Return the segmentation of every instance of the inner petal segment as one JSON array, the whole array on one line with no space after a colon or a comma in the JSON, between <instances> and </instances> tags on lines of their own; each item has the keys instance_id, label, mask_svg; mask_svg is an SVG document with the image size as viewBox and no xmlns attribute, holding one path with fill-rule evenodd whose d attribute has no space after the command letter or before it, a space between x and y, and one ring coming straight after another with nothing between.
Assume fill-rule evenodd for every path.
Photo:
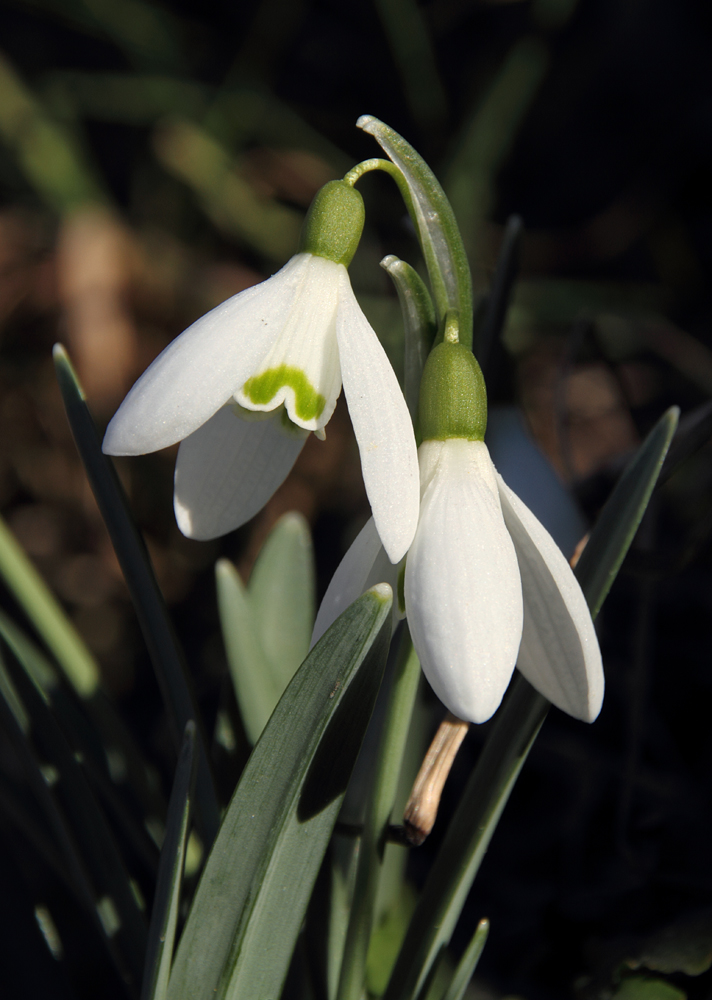
<instances>
[{"instance_id":1,"label":"inner petal segment","mask_svg":"<svg viewBox=\"0 0 712 1000\"><path fill-rule=\"evenodd\" d=\"M294 395L294 414L302 421L318 420L322 413L326 404L326 398L313 386L304 372L294 366L281 364L247 380L242 389L242 393L256 406L267 406L280 393L279 403L285 398L285 393L279 390L291 389Z\"/></svg>"}]
</instances>

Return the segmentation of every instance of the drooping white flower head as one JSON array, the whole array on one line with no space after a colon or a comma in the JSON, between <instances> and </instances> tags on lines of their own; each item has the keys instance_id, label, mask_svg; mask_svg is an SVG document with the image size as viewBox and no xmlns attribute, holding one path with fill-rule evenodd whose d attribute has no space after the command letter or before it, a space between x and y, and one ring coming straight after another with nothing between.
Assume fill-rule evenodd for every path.
<instances>
[{"instance_id":1,"label":"drooping white flower head","mask_svg":"<svg viewBox=\"0 0 712 1000\"><path fill-rule=\"evenodd\" d=\"M405 400L383 348L355 299L346 268L358 244L364 220L360 194L342 181L328 183L316 197L306 221L302 251L271 278L225 301L193 324L162 352L131 390L108 426L102 449L112 455L145 454L181 441L176 467L174 505L179 528L190 538L214 538L239 526L256 514L288 475L310 431L322 437L343 385L359 448L365 485L379 533L390 559L400 560L413 539L418 515L418 475L415 439Z\"/></svg>"},{"instance_id":2,"label":"drooping white flower head","mask_svg":"<svg viewBox=\"0 0 712 1000\"><path fill-rule=\"evenodd\" d=\"M460 345L444 343L435 348L427 362L421 386L421 427L424 439L420 447L421 506L418 527L405 564L404 603L412 638L426 677L442 702L460 719L482 723L497 709L516 665L533 686L559 708L580 719L593 722L601 709L604 681L599 647L585 598L565 558L545 528L496 473L483 440L486 417L486 400L480 370L470 352ZM321 634L340 610L358 596L385 566L374 540L375 526L369 522L345 557L329 587L317 619L315 635ZM386 578L396 592L398 567L392 567Z\"/></svg>"}]
</instances>

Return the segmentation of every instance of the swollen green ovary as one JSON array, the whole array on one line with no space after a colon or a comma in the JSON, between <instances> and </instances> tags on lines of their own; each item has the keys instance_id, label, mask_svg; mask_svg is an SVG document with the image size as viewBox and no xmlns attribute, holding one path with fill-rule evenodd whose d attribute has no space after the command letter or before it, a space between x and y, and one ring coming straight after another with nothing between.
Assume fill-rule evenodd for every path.
<instances>
[{"instance_id":1,"label":"swollen green ovary","mask_svg":"<svg viewBox=\"0 0 712 1000\"><path fill-rule=\"evenodd\" d=\"M293 390L295 399L295 415L301 420L306 421L317 419L323 411L326 403L325 397L316 391L303 371L293 366L280 365L251 378L243 385L242 392L254 405L265 406L271 402L280 389L287 386Z\"/></svg>"}]
</instances>

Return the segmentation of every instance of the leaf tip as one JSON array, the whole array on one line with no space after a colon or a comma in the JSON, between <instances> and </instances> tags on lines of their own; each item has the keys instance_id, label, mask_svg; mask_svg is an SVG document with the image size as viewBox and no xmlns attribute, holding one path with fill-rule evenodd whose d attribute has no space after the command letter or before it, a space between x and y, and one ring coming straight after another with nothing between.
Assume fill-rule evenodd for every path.
<instances>
[{"instance_id":1,"label":"leaf tip","mask_svg":"<svg viewBox=\"0 0 712 1000\"><path fill-rule=\"evenodd\" d=\"M215 576L218 581L234 577L235 569L230 560L226 558L219 558L215 565Z\"/></svg>"},{"instance_id":2,"label":"leaf tip","mask_svg":"<svg viewBox=\"0 0 712 1000\"><path fill-rule=\"evenodd\" d=\"M373 126L379 125L380 121L374 116L366 114L359 117L356 123L356 127L368 132L373 132Z\"/></svg>"},{"instance_id":3,"label":"leaf tip","mask_svg":"<svg viewBox=\"0 0 712 1000\"><path fill-rule=\"evenodd\" d=\"M372 595L382 603L391 606L393 594L391 586L387 583L383 582L375 585L367 592Z\"/></svg>"}]
</instances>

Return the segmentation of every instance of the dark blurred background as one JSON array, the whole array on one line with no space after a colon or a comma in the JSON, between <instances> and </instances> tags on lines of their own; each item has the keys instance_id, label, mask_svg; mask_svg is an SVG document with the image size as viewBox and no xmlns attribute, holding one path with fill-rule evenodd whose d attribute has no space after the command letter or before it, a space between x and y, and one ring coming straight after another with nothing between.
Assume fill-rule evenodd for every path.
<instances>
[{"instance_id":1,"label":"dark blurred background","mask_svg":"<svg viewBox=\"0 0 712 1000\"><path fill-rule=\"evenodd\" d=\"M156 686L119 569L74 448L54 379L50 346L65 342L102 430L133 381L168 341L213 305L277 270L296 249L301 218L318 187L379 150L354 124L360 113L375 114L399 131L427 158L451 198L470 255L477 303L484 302L510 214L524 219L519 277L490 372L491 403L521 408L530 434L590 523L633 450L661 413L673 403L692 414L712 395L712 7L701 0L371 0L356 5L324 0L271 0L146 3L141 0L5 0L0 12L0 502L11 528L60 599L101 664L104 681L142 746L169 782L174 760ZM706 443L660 488L599 621L608 691L601 718L589 728L552 711L533 750L472 893L456 943L486 914L493 927L477 976L482 992L537 997L604 995L621 960L634 959L648 938L678 920L712 959L711 643L712 452ZM230 702L211 571L216 557L226 554L246 577L269 530L283 511L301 510L313 528L320 593L369 511L347 413L340 403L324 443L311 438L289 479L253 523L214 544L188 542L175 527L171 504L174 451L117 462L188 656L209 729L220 706ZM389 252L419 264L418 249L395 189L385 176L363 180L368 229L350 272L360 299L399 371L403 350L397 300L377 262ZM8 899L35 878L9 827L0 823ZM446 794L446 814L485 734L469 735ZM224 794L228 796L247 750L215 747ZM708 996L712 980L680 973L671 979L690 996ZM421 880L439 833L412 861L412 877ZM92 995L69 971L66 996Z\"/></svg>"}]
</instances>

